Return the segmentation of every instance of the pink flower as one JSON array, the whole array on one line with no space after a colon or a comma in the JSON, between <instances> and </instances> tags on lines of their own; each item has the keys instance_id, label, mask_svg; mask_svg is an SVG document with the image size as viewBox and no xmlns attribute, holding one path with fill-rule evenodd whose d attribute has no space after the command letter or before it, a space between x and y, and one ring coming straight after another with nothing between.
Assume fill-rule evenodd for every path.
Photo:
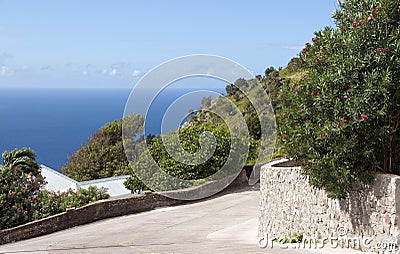
<instances>
[{"instance_id":1,"label":"pink flower","mask_svg":"<svg viewBox=\"0 0 400 254\"><path fill-rule=\"evenodd\" d=\"M337 45L336 41L333 45L335 48Z\"/></svg>"},{"instance_id":2,"label":"pink flower","mask_svg":"<svg viewBox=\"0 0 400 254\"><path fill-rule=\"evenodd\" d=\"M285 134L283 134L282 139L282 141L285 141L287 139L287 135Z\"/></svg>"},{"instance_id":3,"label":"pink flower","mask_svg":"<svg viewBox=\"0 0 400 254\"><path fill-rule=\"evenodd\" d=\"M346 119L344 118L340 118L340 121L343 123L347 122L346 121Z\"/></svg>"},{"instance_id":4,"label":"pink flower","mask_svg":"<svg viewBox=\"0 0 400 254\"><path fill-rule=\"evenodd\" d=\"M376 13L378 10L378 8L373 8L372 10L372 14Z\"/></svg>"},{"instance_id":5,"label":"pink flower","mask_svg":"<svg viewBox=\"0 0 400 254\"><path fill-rule=\"evenodd\" d=\"M313 43L314 42L318 39L314 37L315 38L312 38Z\"/></svg>"},{"instance_id":6,"label":"pink flower","mask_svg":"<svg viewBox=\"0 0 400 254\"><path fill-rule=\"evenodd\" d=\"M338 125L337 128L338 130L342 130L343 127L340 125Z\"/></svg>"},{"instance_id":7,"label":"pink flower","mask_svg":"<svg viewBox=\"0 0 400 254\"><path fill-rule=\"evenodd\" d=\"M364 23L364 21L363 20L359 20L358 23L358 25L363 25Z\"/></svg>"},{"instance_id":8,"label":"pink flower","mask_svg":"<svg viewBox=\"0 0 400 254\"><path fill-rule=\"evenodd\" d=\"M346 99L349 97L346 95L344 95L343 98Z\"/></svg>"},{"instance_id":9,"label":"pink flower","mask_svg":"<svg viewBox=\"0 0 400 254\"><path fill-rule=\"evenodd\" d=\"M305 111L303 107L301 110L301 112L304 112Z\"/></svg>"},{"instance_id":10,"label":"pink flower","mask_svg":"<svg viewBox=\"0 0 400 254\"><path fill-rule=\"evenodd\" d=\"M353 22L352 25L352 27L355 27L359 24L357 22Z\"/></svg>"},{"instance_id":11,"label":"pink flower","mask_svg":"<svg viewBox=\"0 0 400 254\"><path fill-rule=\"evenodd\" d=\"M361 114L361 116L364 121L368 119L368 116L365 114Z\"/></svg>"},{"instance_id":12,"label":"pink flower","mask_svg":"<svg viewBox=\"0 0 400 254\"><path fill-rule=\"evenodd\" d=\"M319 63L321 61L318 59L316 59L316 63Z\"/></svg>"},{"instance_id":13,"label":"pink flower","mask_svg":"<svg viewBox=\"0 0 400 254\"><path fill-rule=\"evenodd\" d=\"M313 91L312 91L311 95L313 96L317 95L317 92Z\"/></svg>"},{"instance_id":14,"label":"pink flower","mask_svg":"<svg viewBox=\"0 0 400 254\"><path fill-rule=\"evenodd\" d=\"M301 77L300 76L299 81L303 81L303 78Z\"/></svg>"},{"instance_id":15,"label":"pink flower","mask_svg":"<svg viewBox=\"0 0 400 254\"><path fill-rule=\"evenodd\" d=\"M10 193L12 194L10 195L15 195L17 193L14 191Z\"/></svg>"},{"instance_id":16,"label":"pink flower","mask_svg":"<svg viewBox=\"0 0 400 254\"><path fill-rule=\"evenodd\" d=\"M381 48L377 48L377 52L383 52L383 49Z\"/></svg>"},{"instance_id":17,"label":"pink flower","mask_svg":"<svg viewBox=\"0 0 400 254\"><path fill-rule=\"evenodd\" d=\"M389 50L388 48L384 48L383 51L386 52Z\"/></svg>"},{"instance_id":18,"label":"pink flower","mask_svg":"<svg viewBox=\"0 0 400 254\"><path fill-rule=\"evenodd\" d=\"M296 89L297 89L299 92L301 88L300 85L297 85Z\"/></svg>"},{"instance_id":19,"label":"pink flower","mask_svg":"<svg viewBox=\"0 0 400 254\"><path fill-rule=\"evenodd\" d=\"M375 19L374 14L370 14L368 18L369 21L373 21Z\"/></svg>"}]
</instances>

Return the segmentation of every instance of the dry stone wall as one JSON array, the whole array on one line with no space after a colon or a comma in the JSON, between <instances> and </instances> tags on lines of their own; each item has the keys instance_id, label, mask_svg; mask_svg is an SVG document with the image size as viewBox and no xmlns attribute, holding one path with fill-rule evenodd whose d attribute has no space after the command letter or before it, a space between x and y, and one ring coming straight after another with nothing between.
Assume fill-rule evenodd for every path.
<instances>
[{"instance_id":1,"label":"dry stone wall","mask_svg":"<svg viewBox=\"0 0 400 254\"><path fill-rule=\"evenodd\" d=\"M374 183L370 186L363 189L353 191L346 200L329 199L325 191L316 189L310 186L306 178L300 174L301 168L287 165L287 159L262 166L260 183L261 197L260 203L261 209L259 224L259 236L271 239L275 237L289 237L296 233L303 233L304 239L315 239L319 245L336 243L344 247L358 248L365 251L373 249L378 252L383 249L389 250L400 244L399 214L400 210L400 177L395 175L381 174L377 175Z\"/></svg>"}]
</instances>

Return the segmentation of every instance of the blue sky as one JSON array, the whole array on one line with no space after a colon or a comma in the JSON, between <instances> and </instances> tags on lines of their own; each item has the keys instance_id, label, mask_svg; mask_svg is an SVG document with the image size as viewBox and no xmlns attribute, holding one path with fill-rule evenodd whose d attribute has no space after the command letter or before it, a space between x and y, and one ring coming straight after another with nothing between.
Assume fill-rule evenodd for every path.
<instances>
[{"instance_id":1,"label":"blue sky","mask_svg":"<svg viewBox=\"0 0 400 254\"><path fill-rule=\"evenodd\" d=\"M41 1L23 0L0 0L0 88L16 87L20 88L41 87L131 87L149 70L167 60L189 54L212 54L230 58L251 70L255 75L263 73L267 66L285 66L290 59L297 55L303 45L313 37L313 32L325 26L334 26L331 16L333 11L337 6L337 0L317 0L297 1L291 0L269 1L245 1L223 0L183 1L170 0L166 1L102 0Z\"/></svg>"}]
</instances>

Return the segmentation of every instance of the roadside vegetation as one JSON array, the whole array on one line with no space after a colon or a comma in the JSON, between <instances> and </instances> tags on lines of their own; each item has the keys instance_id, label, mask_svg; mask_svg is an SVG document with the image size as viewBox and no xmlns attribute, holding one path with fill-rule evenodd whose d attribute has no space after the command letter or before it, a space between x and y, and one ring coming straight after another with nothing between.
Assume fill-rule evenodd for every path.
<instances>
[{"instance_id":1,"label":"roadside vegetation","mask_svg":"<svg viewBox=\"0 0 400 254\"><path fill-rule=\"evenodd\" d=\"M35 153L30 149L24 148L19 150L14 150L10 152L6 151L2 154L3 165L0 165L0 230L5 229L50 216L65 211L67 207L80 207L94 201L105 199L109 197L105 189L98 189L92 186L88 190L84 189L77 191L70 190L66 192L53 192L45 190L46 181L40 173L40 167L35 160Z\"/></svg>"},{"instance_id":2,"label":"roadside vegetation","mask_svg":"<svg viewBox=\"0 0 400 254\"><path fill-rule=\"evenodd\" d=\"M340 8L334 12L336 27L327 27L317 31L311 41L304 46L298 57L292 59L285 68L276 69L272 67L266 69L264 75L256 75L256 81L267 92L277 116L278 134L274 157L288 157L302 167L302 173L307 176L312 186L324 189L334 198L345 198L351 189L371 183L376 172L400 174L400 88L400 27L400 6L397 0L347 0L340 3ZM230 135L222 120L210 112L213 107L218 107L218 99L204 98L201 106L177 132L182 136L182 144L190 144L189 150L193 152L200 148L197 139L183 133L189 132L198 136L203 127L211 125L214 132L224 140ZM242 86L251 86L255 84L254 80L239 79L234 84L227 86L225 96L237 107L247 123L250 135L250 149L246 164L251 165L255 163L259 149L261 132L259 119L250 101L238 88ZM185 179L196 179L212 173L220 165L211 160L209 164L197 166L185 166L171 158L165 151L160 137L151 137L146 140L151 154L166 173ZM85 156L92 159L96 166L77 166L76 171L100 170L84 178L68 174L78 180L96 177L130 173L126 186L132 190L144 187L123 158L115 160L107 160L103 163L90 151L84 153L78 161L85 161ZM147 168L146 159L148 155L138 152L136 161L130 166ZM220 147L216 154L218 163L227 159L225 151L227 143ZM116 163L111 161L122 161L123 167ZM115 169L109 169L107 165L115 165ZM226 107L225 112L232 111ZM115 132L115 136L119 136L119 132ZM64 172L68 172L66 165ZM225 158L219 155L225 154Z\"/></svg>"},{"instance_id":3,"label":"roadside vegetation","mask_svg":"<svg viewBox=\"0 0 400 254\"><path fill-rule=\"evenodd\" d=\"M298 64L302 71L302 75L283 87L281 93L282 100L278 119L280 127L280 140L287 155L301 165L303 174L307 176L311 185L327 190L332 197L343 198L356 186L362 186L371 182L376 172L399 174L400 170L400 22L400 6L398 0L347 0L340 4L340 9L334 12L335 28L327 27L316 32L311 42L306 44L300 54Z\"/></svg>"},{"instance_id":4,"label":"roadside vegetation","mask_svg":"<svg viewBox=\"0 0 400 254\"><path fill-rule=\"evenodd\" d=\"M246 161L247 166L256 163L260 147L260 121L251 102L238 88L242 86L261 86L267 93L277 115L278 134L274 157L287 157L301 166L303 175L307 177L312 186L326 190L333 198L345 198L354 187L370 184L377 172L400 174L400 6L398 0L344 0L334 15L336 27L327 27L315 32L314 36L296 57L289 62L286 68L268 67L263 75L257 75L254 81L241 79L226 87L226 97L238 108L248 127L250 148ZM132 171L147 170L148 177L161 184L164 180L162 175L153 174L149 156L169 175L186 180L197 180L213 175L227 161L232 137L236 137L219 117L211 112L213 107L219 107L218 99L204 98L201 105L178 130L163 136L141 136L143 129L143 117L138 115L106 124L71 156L61 172L78 181L83 181L121 175L130 175L125 184L129 190L148 189ZM55 193L42 190L45 183L32 150L24 149L3 152L3 163L0 167L0 230L61 212L70 206L78 207L93 201L109 197L104 191L93 188L76 192ZM180 137L180 144L185 151L193 154L202 149L198 138L206 131L211 132L217 141L216 149L210 159L197 165L188 165L174 159L167 151L164 142L174 143L173 135ZM125 120L129 121L136 140L122 140L122 125ZM133 149L124 151L124 142L129 142ZM235 112L229 108L224 108L225 112ZM129 165L127 155L133 162ZM178 188L189 186L174 186Z\"/></svg>"}]
</instances>

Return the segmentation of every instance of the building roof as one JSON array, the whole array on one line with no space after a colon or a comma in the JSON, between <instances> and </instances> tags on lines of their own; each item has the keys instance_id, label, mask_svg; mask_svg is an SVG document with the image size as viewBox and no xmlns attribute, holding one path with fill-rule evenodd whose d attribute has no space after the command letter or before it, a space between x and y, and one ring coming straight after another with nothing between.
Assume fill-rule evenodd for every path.
<instances>
[{"instance_id":1,"label":"building roof","mask_svg":"<svg viewBox=\"0 0 400 254\"><path fill-rule=\"evenodd\" d=\"M127 195L131 195L131 191L125 188L123 182L130 176L128 175L99 179L90 181L78 182L64 175L59 172L44 165L41 165L41 172L47 182L44 189L55 191L59 191L61 192L66 191L69 189L78 190L81 188L87 189L90 186L94 186L98 188L102 187L107 188L107 193L112 197L118 197Z\"/></svg>"},{"instance_id":2,"label":"building roof","mask_svg":"<svg viewBox=\"0 0 400 254\"><path fill-rule=\"evenodd\" d=\"M41 172L42 176L44 176L47 183L44 188L51 191L65 191L69 189L77 190L79 189L78 185L80 183L64 175L59 172L44 165L41 165Z\"/></svg>"},{"instance_id":3,"label":"building roof","mask_svg":"<svg viewBox=\"0 0 400 254\"><path fill-rule=\"evenodd\" d=\"M80 188L87 188L90 186L95 186L99 188L103 187L108 189L108 194L112 197L117 197L121 196L130 195L131 191L125 188L124 184L125 180L129 177L129 175L125 175L123 176L113 177L94 180L82 182L79 183Z\"/></svg>"}]
</instances>

